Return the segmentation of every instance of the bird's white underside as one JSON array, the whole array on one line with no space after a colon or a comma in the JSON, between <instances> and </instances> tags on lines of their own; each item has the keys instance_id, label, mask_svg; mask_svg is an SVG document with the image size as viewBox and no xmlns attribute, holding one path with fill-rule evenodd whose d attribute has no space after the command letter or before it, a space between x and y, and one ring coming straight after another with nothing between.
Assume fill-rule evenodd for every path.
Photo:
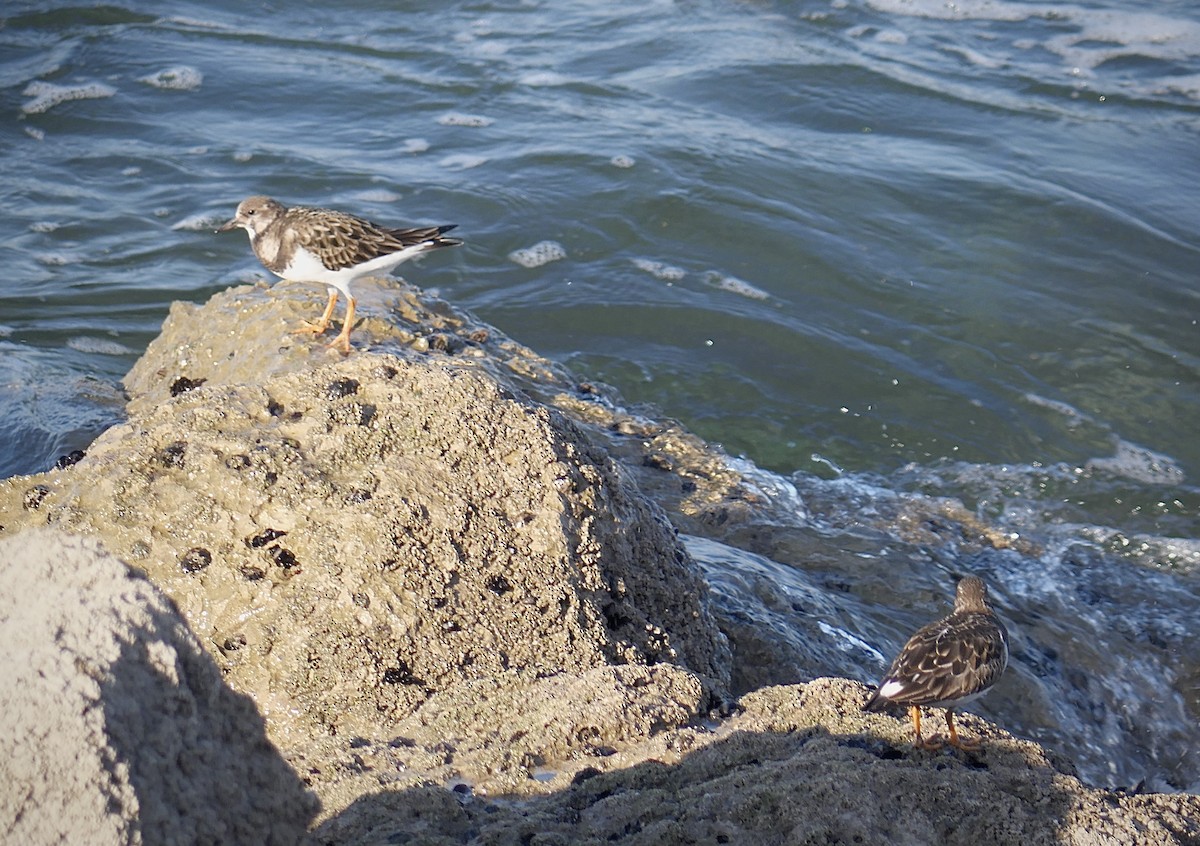
<instances>
[{"instance_id":1,"label":"bird's white underside","mask_svg":"<svg viewBox=\"0 0 1200 846\"><path fill-rule=\"evenodd\" d=\"M315 254L302 247L297 248L291 260L283 270L275 273L281 278L294 281L317 282L326 284L350 298L350 285L355 279L372 274L385 273L411 258L427 250L429 245L423 242L355 266L338 270L329 270ZM254 233L250 231L251 242L254 240Z\"/></svg>"}]
</instances>

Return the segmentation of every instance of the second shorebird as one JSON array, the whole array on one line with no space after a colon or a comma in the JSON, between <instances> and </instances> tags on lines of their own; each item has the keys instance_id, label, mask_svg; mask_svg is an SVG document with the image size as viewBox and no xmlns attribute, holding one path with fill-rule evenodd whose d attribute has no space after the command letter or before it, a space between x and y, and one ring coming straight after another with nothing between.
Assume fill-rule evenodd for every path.
<instances>
[{"instance_id":1,"label":"second shorebird","mask_svg":"<svg viewBox=\"0 0 1200 846\"><path fill-rule=\"evenodd\" d=\"M950 744L960 749L973 750L980 748L980 743L959 739L953 720L954 710L982 695L999 679L1007 666L1009 655L1007 630L988 605L985 583L977 577L971 576L958 581L954 613L918 630L904 646L881 681L877 690L862 708L867 711L880 711L890 702L909 705L918 748L937 749L942 745L937 739L923 740L921 732L921 706L945 708Z\"/></svg>"},{"instance_id":2,"label":"second shorebird","mask_svg":"<svg viewBox=\"0 0 1200 846\"><path fill-rule=\"evenodd\" d=\"M266 196L252 196L239 204L234 217L216 231L222 232L241 227L247 232L255 254L267 269L284 279L324 283L329 286L328 303L320 319L297 328L296 333L322 334L328 327L340 292L347 297L346 316L340 333L329 346L348 354L357 301L349 288L353 281L366 275L388 272L404 261L429 250L460 245L463 241L443 236L455 225L433 226L401 229L387 228L340 211L320 208L288 207Z\"/></svg>"}]
</instances>

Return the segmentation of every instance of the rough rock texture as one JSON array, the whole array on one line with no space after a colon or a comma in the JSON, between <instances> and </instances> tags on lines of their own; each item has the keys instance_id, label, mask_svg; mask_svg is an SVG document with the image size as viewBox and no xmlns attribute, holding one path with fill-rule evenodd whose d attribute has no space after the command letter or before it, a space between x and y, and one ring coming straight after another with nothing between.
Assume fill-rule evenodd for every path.
<instances>
[{"instance_id":1,"label":"rough rock texture","mask_svg":"<svg viewBox=\"0 0 1200 846\"><path fill-rule=\"evenodd\" d=\"M465 783L452 775L453 766L434 767L436 787L415 786L363 794L351 808L319 827L309 841L314 844L417 842L424 844L759 844L838 844L869 843L1031 846L1058 844L1184 844L1200 842L1200 800L1193 796L1133 796L1086 788L1040 748L967 714L960 721L965 731L986 741L979 753L912 751L906 718L860 712L869 691L864 685L841 679L819 679L805 685L767 688L743 698L740 712L717 726L668 729L601 752L575 754L520 792L543 794L519 803L497 793L494 781ZM394 772L427 753L407 738L390 749L359 749L364 781L382 772Z\"/></svg>"},{"instance_id":2,"label":"rough rock texture","mask_svg":"<svg viewBox=\"0 0 1200 846\"><path fill-rule=\"evenodd\" d=\"M528 679L611 664L673 662L722 683L729 678L729 650L708 609L705 589L665 516L623 481L612 461L561 414L510 392L485 375L437 354L295 355L292 374L279 366L259 384L227 384L227 379L259 377L260 351L247 331L236 337L233 354L195 355L195 340L229 337L177 310L130 377L132 419L100 436L80 463L44 476L34 508L22 496L20 513L0 505L0 525L46 523L103 538L108 548L142 570L177 602L234 687L255 697L276 738L286 733L377 736L381 727L406 716L429 695L461 680L513 672ZM180 377L190 379L189 389L167 397Z\"/></svg>"},{"instance_id":3,"label":"rough rock texture","mask_svg":"<svg viewBox=\"0 0 1200 846\"><path fill-rule=\"evenodd\" d=\"M230 691L170 600L153 586L89 540L40 529L0 541L0 641L5 645L0 663L0 711L5 717L0 743L0 841L14 844L295 843L316 811L316 801L266 738L263 721L248 698Z\"/></svg>"},{"instance_id":4,"label":"rough rock texture","mask_svg":"<svg viewBox=\"0 0 1200 846\"><path fill-rule=\"evenodd\" d=\"M798 644L774 645L737 617L737 597L769 589L770 572L739 574L754 584L723 584L724 621L743 663L736 668L710 605L709 591L665 517L638 492L649 491L678 524L699 535L735 537L750 550L778 541L770 532L755 533L776 508L802 507L785 491L763 492L728 459L672 424L644 420L619 409L602 386L573 384L566 373L433 298L391 282L362 286L356 352L346 359L286 330L321 305L314 285L245 286L217 294L204 307L176 304L159 337L127 377L130 421L105 433L73 467L0 482L0 539L46 523L98 538L172 597L231 688L252 697L262 716L245 714L247 737L270 737L294 769L281 783L309 785L322 801L311 843L840 843L1200 843L1200 800L1193 796L1133 796L1087 788L1040 748L968 716L963 729L989 739L980 755L912 753L903 715L862 715L865 687L827 678L796 687L770 686L779 676L815 665ZM147 806L141 794L125 792L110 807L75 793L81 808L120 835ZM89 620L98 612L54 591L55 615ZM718 712L732 680L746 695L732 717ZM28 602L38 583L0 584L13 603ZM822 554L807 538L787 538L786 556ZM162 733L192 712L158 708ZM34 786L40 775L28 757L13 759ZM87 735L87 713L63 734ZM79 672L66 665L50 668L51 680ZM170 677L146 697L173 695ZM245 813L273 804L268 790Z\"/></svg>"}]
</instances>

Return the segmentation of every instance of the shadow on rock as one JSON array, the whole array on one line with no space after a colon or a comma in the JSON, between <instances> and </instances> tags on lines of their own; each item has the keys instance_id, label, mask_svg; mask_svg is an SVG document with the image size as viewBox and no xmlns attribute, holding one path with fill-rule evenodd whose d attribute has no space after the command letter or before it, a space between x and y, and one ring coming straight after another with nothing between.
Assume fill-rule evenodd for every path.
<instances>
[{"instance_id":1,"label":"shadow on rock","mask_svg":"<svg viewBox=\"0 0 1200 846\"><path fill-rule=\"evenodd\" d=\"M452 844L756 844L987 844L1021 846L1093 843L1193 844L1200 835L1195 797L1127 796L1089 789L1049 764L1036 746L1013 739L993 740L990 749L976 755L920 753L869 733L833 733L819 725L790 731L737 729L696 735L693 750L670 753L689 733L670 732L658 742L657 754L630 767L606 770L584 765L563 788L542 796L481 796L462 783L366 795L312 833L308 842L314 846L389 843ZM731 723L761 726L766 712L751 713L760 703Z\"/></svg>"},{"instance_id":2,"label":"shadow on rock","mask_svg":"<svg viewBox=\"0 0 1200 846\"><path fill-rule=\"evenodd\" d=\"M289 844L297 842L316 813L317 801L266 737L264 721L249 698L230 690L170 600L121 562L103 553L95 542L42 530L26 532L0 542L0 637L6 645L1 671L0 709L8 723L0 741L4 773L0 795L0 840L12 843L240 843Z\"/></svg>"}]
</instances>

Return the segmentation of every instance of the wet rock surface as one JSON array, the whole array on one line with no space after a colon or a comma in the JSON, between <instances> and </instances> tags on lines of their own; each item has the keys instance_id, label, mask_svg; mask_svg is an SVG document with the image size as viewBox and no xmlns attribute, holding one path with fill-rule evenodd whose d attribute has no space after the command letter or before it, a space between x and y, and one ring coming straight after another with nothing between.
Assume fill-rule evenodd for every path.
<instances>
[{"instance_id":1,"label":"wet rock surface","mask_svg":"<svg viewBox=\"0 0 1200 846\"><path fill-rule=\"evenodd\" d=\"M312 286L246 286L219 293L203 306L176 304L157 339L127 377L129 421L104 433L76 462L0 483L0 540L41 525L96 539L170 597L232 692L252 698L269 739L323 805L310 838L314 843L845 842L1106 842L1197 842L1200 808L1194 796L1131 796L1087 788L1038 747L967 716L963 725L990 740L981 755L912 753L899 716L860 714L864 686L826 678L801 686L777 686L788 674L819 669L793 645L780 649L739 624L733 598L720 609L673 527L762 549L779 538L755 534L781 499L764 494L726 458L674 424L631 415L604 386L585 385L494 330L399 282L363 286L358 349L346 359L286 330L314 307ZM112 810L122 819L135 812L133 800ZM968 543L992 544L982 528ZM746 694L730 716L731 694Z\"/></svg>"}]
</instances>

